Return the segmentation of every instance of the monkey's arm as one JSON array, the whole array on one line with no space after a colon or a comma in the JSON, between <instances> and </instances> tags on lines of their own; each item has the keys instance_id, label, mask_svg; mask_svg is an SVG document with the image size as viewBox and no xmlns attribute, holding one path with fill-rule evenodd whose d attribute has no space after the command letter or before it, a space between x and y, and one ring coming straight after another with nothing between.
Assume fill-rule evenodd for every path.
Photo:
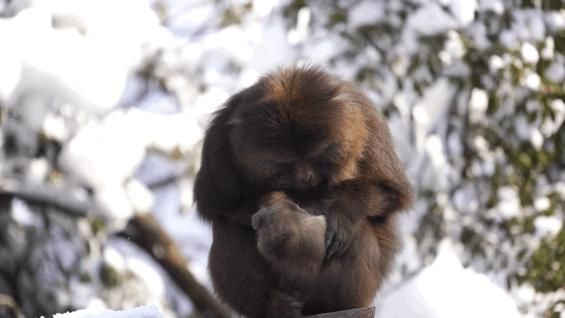
<instances>
[{"instance_id":1,"label":"monkey's arm","mask_svg":"<svg viewBox=\"0 0 565 318\"><path fill-rule=\"evenodd\" d=\"M341 182L329 192L327 209L328 227L326 238L327 253L325 257L330 258L334 255L341 255L346 251L355 232L363 221L369 219L373 221L386 221L387 216L398 211L406 209L413 203L412 190L400 161L397 156L392 145L392 139L387 125L383 118L377 115L367 123L370 131L368 143L362 158L358 161L359 177L346 180Z\"/></svg>"},{"instance_id":2,"label":"monkey's arm","mask_svg":"<svg viewBox=\"0 0 565 318\"><path fill-rule=\"evenodd\" d=\"M364 179L351 179L342 182L330 191L328 195L324 200L324 208L327 221L326 246L327 247L326 258L342 255L348 248L354 235L362 223L367 220L383 221L392 213L407 208L407 203L403 198L403 190L399 189L397 185L384 181L376 181Z\"/></svg>"},{"instance_id":3,"label":"monkey's arm","mask_svg":"<svg viewBox=\"0 0 565 318\"><path fill-rule=\"evenodd\" d=\"M392 213L409 208L413 200L412 188L405 174L401 163L396 154L392 145L390 133L385 121L379 116L369 123L370 135L363 157L358 162L361 177L349 179L341 182L328 193L326 206L328 223L328 228L326 237L327 255L328 259L334 255L342 255L347 249L353 235L362 221L369 219L376 221L383 221Z\"/></svg>"}]
</instances>

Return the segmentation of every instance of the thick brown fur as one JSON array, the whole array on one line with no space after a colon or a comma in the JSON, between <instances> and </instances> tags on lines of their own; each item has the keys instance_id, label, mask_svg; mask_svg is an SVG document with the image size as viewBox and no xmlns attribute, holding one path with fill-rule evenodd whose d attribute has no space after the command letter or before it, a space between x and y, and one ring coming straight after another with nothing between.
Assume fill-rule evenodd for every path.
<instances>
[{"instance_id":1,"label":"thick brown fur","mask_svg":"<svg viewBox=\"0 0 565 318\"><path fill-rule=\"evenodd\" d=\"M291 306L296 312L288 314L290 308L276 309L279 313L284 313L288 316L300 316L303 303L311 294L313 288L316 284L325 255L325 244L326 222L324 215L313 215L304 210L280 192L274 192L263 199L263 206L252 218L252 226L257 232L257 248L269 264L277 281L277 287L283 294L287 294L293 297L295 306Z\"/></svg>"},{"instance_id":2,"label":"thick brown fur","mask_svg":"<svg viewBox=\"0 0 565 318\"><path fill-rule=\"evenodd\" d=\"M203 147L202 164L195 183L195 198L200 215L213 225L213 244L210 252L209 267L215 289L219 297L238 312L248 317L297 317L299 313L309 314L360 307L370 304L390 267L397 247L395 213L409 207L412 201L411 188L393 148L387 124L365 95L351 85L313 67L284 69L261 78L256 84L231 97L223 108L217 112L207 131ZM297 293L282 285L281 263L275 264L259 251L255 232L252 227L252 216L262 208L281 210L280 206L269 203L274 192L283 193L285 200L310 213L324 215L327 223L325 238L326 257L310 290L315 292Z\"/></svg>"}]
</instances>

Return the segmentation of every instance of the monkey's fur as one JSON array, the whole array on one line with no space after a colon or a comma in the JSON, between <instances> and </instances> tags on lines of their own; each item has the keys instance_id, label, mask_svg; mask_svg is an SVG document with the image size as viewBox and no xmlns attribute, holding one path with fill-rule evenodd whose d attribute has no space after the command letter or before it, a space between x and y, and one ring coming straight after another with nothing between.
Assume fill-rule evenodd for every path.
<instances>
[{"instance_id":1,"label":"monkey's fur","mask_svg":"<svg viewBox=\"0 0 565 318\"><path fill-rule=\"evenodd\" d=\"M270 265L274 275L278 279L277 287L284 291L289 291L299 300L306 299L312 290L317 279L325 254L325 243L326 221L324 215L314 215L307 212L290 200L282 192L274 192L264 200L263 207L252 218L252 226L257 232L257 246L259 251ZM300 301L295 308L298 315L302 309Z\"/></svg>"},{"instance_id":2,"label":"monkey's fur","mask_svg":"<svg viewBox=\"0 0 565 318\"><path fill-rule=\"evenodd\" d=\"M215 289L220 298L238 312L248 317L289 317L361 307L371 303L379 286L389 270L397 247L395 220L396 213L409 207L412 201L412 190L393 148L387 124L365 95L351 85L315 68L290 68L266 75L255 84L231 97L215 115L206 133L203 147L202 164L196 179L194 194L200 215L212 224L213 242L209 258L209 268ZM285 285L284 270L296 271L292 264L278 263L259 251L255 232L252 227L252 216L261 209L284 210L270 201L275 192L280 199L312 214L324 214L327 224L325 239L325 258L311 287L301 288Z\"/></svg>"}]
</instances>

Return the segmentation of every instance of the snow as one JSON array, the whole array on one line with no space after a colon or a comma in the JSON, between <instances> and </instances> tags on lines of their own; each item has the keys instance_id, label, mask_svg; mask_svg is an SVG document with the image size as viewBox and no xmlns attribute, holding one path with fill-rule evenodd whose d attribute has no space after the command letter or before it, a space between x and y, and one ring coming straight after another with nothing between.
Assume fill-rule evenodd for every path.
<instances>
[{"instance_id":1,"label":"snow","mask_svg":"<svg viewBox=\"0 0 565 318\"><path fill-rule=\"evenodd\" d=\"M0 68L3 72L0 72L0 102L7 99L12 93L20 80L21 72L21 60L17 51L13 46L3 46L2 50L0 50ZM6 22L0 20L0 38L5 39L11 36L10 25Z\"/></svg>"},{"instance_id":2,"label":"snow","mask_svg":"<svg viewBox=\"0 0 565 318\"><path fill-rule=\"evenodd\" d=\"M528 63L534 64L538 62L539 58L539 54L535 46L528 42L524 42L522 45L521 50L521 54L524 61Z\"/></svg>"},{"instance_id":3,"label":"snow","mask_svg":"<svg viewBox=\"0 0 565 318\"><path fill-rule=\"evenodd\" d=\"M106 109L116 103L122 91L126 80L127 70L119 60L114 59L113 52L101 50L99 44L69 29L63 30L54 29L47 25L50 18L48 13L40 8L35 7L24 10L15 17L18 23L12 32L19 35L23 40L14 39L14 43L8 43L7 46L13 46L18 49L23 61L19 84L16 88L15 94L24 94L30 92L47 96L58 96L66 99L71 103L91 110ZM82 74L90 74L86 79Z\"/></svg>"},{"instance_id":4,"label":"snow","mask_svg":"<svg viewBox=\"0 0 565 318\"><path fill-rule=\"evenodd\" d=\"M552 63L546 70L545 74L548 79L555 83L559 83L564 81L565 79L565 60L562 58Z\"/></svg>"},{"instance_id":5,"label":"snow","mask_svg":"<svg viewBox=\"0 0 565 318\"><path fill-rule=\"evenodd\" d=\"M447 159L445 155L444 147L442 139L436 134L432 134L427 137L426 142L426 150L428 153L435 168L439 169L444 168L447 163Z\"/></svg>"},{"instance_id":6,"label":"snow","mask_svg":"<svg viewBox=\"0 0 565 318\"><path fill-rule=\"evenodd\" d=\"M118 110L112 112L99 122L91 122L83 127L69 142L64 149L59 160L62 167L76 176L87 185L96 189L95 199L105 216L110 218L114 217L118 220L125 220L137 211L147 211L151 208L153 199L147 189L134 180L128 181L144 159L148 149L154 149L170 155L181 155L191 151L196 144L202 139L202 130L196 121L195 116L188 112L168 115L151 113L136 109L126 111ZM127 190L122 189L125 184Z\"/></svg>"},{"instance_id":7,"label":"snow","mask_svg":"<svg viewBox=\"0 0 565 318\"><path fill-rule=\"evenodd\" d=\"M491 72L495 72L501 69L505 66L505 62L504 61L501 57L497 55L494 55L489 58L489 68Z\"/></svg>"},{"instance_id":8,"label":"snow","mask_svg":"<svg viewBox=\"0 0 565 318\"><path fill-rule=\"evenodd\" d=\"M451 0L450 3L449 8L452 14L457 20L460 26L465 26L471 23L474 19L474 15L477 8L477 4L476 0Z\"/></svg>"},{"instance_id":9,"label":"snow","mask_svg":"<svg viewBox=\"0 0 565 318\"><path fill-rule=\"evenodd\" d=\"M68 127L67 121L61 116L54 114L50 113L45 116L43 123L42 131L44 132L46 136L54 140L63 141L70 137L70 127Z\"/></svg>"},{"instance_id":10,"label":"snow","mask_svg":"<svg viewBox=\"0 0 565 318\"><path fill-rule=\"evenodd\" d=\"M464 55L465 51L464 45L461 38L460 34L454 31L448 31L448 38L444 46L444 50L440 52L440 57L445 64L450 64L455 61L459 59Z\"/></svg>"},{"instance_id":11,"label":"snow","mask_svg":"<svg viewBox=\"0 0 565 318\"><path fill-rule=\"evenodd\" d=\"M516 33L512 31L508 30L503 30L499 35L499 40L501 44L510 49L512 49L517 48L518 44L518 38Z\"/></svg>"},{"instance_id":12,"label":"snow","mask_svg":"<svg viewBox=\"0 0 565 318\"><path fill-rule=\"evenodd\" d=\"M448 241L442 241L439 245L438 253L433 263L424 268L413 278L388 294L382 296L378 303L377 317L384 318L399 318L408 317L431 318L450 318L454 317L467 318L473 318L477 317L492 318L504 317L508 318L521 317L511 297L501 288L495 284L485 275L463 267L455 253L454 248Z\"/></svg>"},{"instance_id":13,"label":"snow","mask_svg":"<svg viewBox=\"0 0 565 318\"><path fill-rule=\"evenodd\" d=\"M127 113L123 112L114 112L100 122L91 122L83 127L79 131L69 142L63 150L60 160L62 166L85 183L95 188L102 187L108 184L119 184L132 174L143 158L146 150L145 140L140 137L139 127L135 127Z\"/></svg>"},{"instance_id":14,"label":"snow","mask_svg":"<svg viewBox=\"0 0 565 318\"><path fill-rule=\"evenodd\" d=\"M512 187L506 186L499 188L498 193L498 200L497 209L500 216L508 218L519 216L521 212L520 203L517 189Z\"/></svg>"},{"instance_id":15,"label":"snow","mask_svg":"<svg viewBox=\"0 0 565 318\"><path fill-rule=\"evenodd\" d=\"M59 314L55 314L52 318L158 318L162 317L157 306L151 305L146 305L144 306L140 306L132 309L122 310L111 310L99 308L89 308L67 313Z\"/></svg>"},{"instance_id":16,"label":"snow","mask_svg":"<svg viewBox=\"0 0 565 318\"><path fill-rule=\"evenodd\" d=\"M255 15L259 17L265 17L269 15L277 4L278 4L278 0L253 0L253 10Z\"/></svg>"},{"instance_id":17,"label":"snow","mask_svg":"<svg viewBox=\"0 0 565 318\"><path fill-rule=\"evenodd\" d=\"M486 111L488 107L488 95L483 89L473 88L471 93L471 97L469 103L470 119L475 122L480 121L485 115Z\"/></svg>"},{"instance_id":18,"label":"snow","mask_svg":"<svg viewBox=\"0 0 565 318\"><path fill-rule=\"evenodd\" d=\"M541 211L548 209L551 205L551 201L546 197L537 197L534 202L534 206L536 210Z\"/></svg>"},{"instance_id":19,"label":"snow","mask_svg":"<svg viewBox=\"0 0 565 318\"><path fill-rule=\"evenodd\" d=\"M133 208L126 192L121 184L117 183L115 184L110 184L98 187L94 195L94 199L96 204L96 211L108 221L110 221L109 224L116 228L120 228L124 227L129 219L133 216L135 212Z\"/></svg>"},{"instance_id":20,"label":"snow","mask_svg":"<svg viewBox=\"0 0 565 318\"><path fill-rule=\"evenodd\" d=\"M13 200L11 213L13 218L17 221L23 225L39 225L40 223L36 214L33 214L30 210L28 206L24 201L16 199L17 200Z\"/></svg>"},{"instance_id":21,"label":"snow","mask_svg":"<svg viewBox=\"0 0 565 318\"><path fill-rule=\"evenodd\" d=\"M556 114L554 119L548 118L542 123L541 127L541 131L544 136L548 137L558 132L562 124L565 120L565 102L561 99L556 99L550 102L550 106L555 113Z\"/></svg>"},{"instance_id":22,"label":"snow","mask_svg":"<svg viewBox=\"0 0 565 318\"><path fill-rule=\"evenodd\" d=\"M536 230L540 235L550 237L557 235L563 226L564 220L557 216L538 216L534 221L534 225Z\"/></svg>"},{"instance_id":23,"label":"snow","mask_svg":"<svg viewBox=\"0 0 565 318\"><path fill-rule=\"evenodd\" d=\"M532 90L537 90L540 88L541 84L541 78L538 74L533 72L534 71L526 70L524 73L522 80L523 85L524 85Z\"/></svg>"},{"instance_id":24,"label":"snow","mask_svg":"<svg viewBox=\"0 0 565 318\"><path fill-rule=\"evenodd\" d=\"M353 29L357 28L364 25L377 23L385 17L386 11L384 2L370 1L361 1L353 6L348 12L348 26Z\"/></svg>"},{"instance_id":25,"label":"snow","mask_svg":"<svg viewBox=\"0 0 565 318\"><path fill-rule=\"evenodd\" d=\"M551 30L563 30L565 27L565 14L562 10L558 12L555 11L547 13L546 20L547 25L548 23L548 28Z\"/></svg>"},{"instance_id":26,"label":"snow","mask_svg":"<svg viewBox=\"0 0 565 318\"><path fill-rule=\"evenodd\" d=\"M21 11L10 21L0 21L0 36L3 40L3 49L0 56L3 71L0 80L0 98L14 98L18 95L33 93L49 98L62 98L72 105L94 111L104 111L115 105L119 100L124 89L129 70L140 60L139 48L149 39L158 38L162 33L157 18L145 1L126 0L116 3L112 1L62 0L38 1L32 6ZM128 23L122 23L124 11L129 15ZM113 10L106 10L111 6Z\"/></svg>"},{"instance_id":27,"label":"snow","mask_svg":"<svg viewBox=\"0 0 565 318\"><path fill-rule=\"evenodd\" d=\"M130 179L126 185L126 191L131 203L134 210L138 212L151 212L154 202L154 198L152 192L142 183L135 179Z\"/></svg>"},{"instance_id":28,"label":"snow","mask_svg":"<svg viewBox=\"0 0 565 318\"><path fill-rule=\"evenodd\" d=\"M502 0L480 0L479 3L479 7L481 11L491 11L495 13L501 15L504 11L504 4Z\"/></svg>"},{"instance_id":29,"label":"snow","mask_svg":"<svg viewBox=\"0 0 565 318\"><path fill-rule=\"evenodd\" d=\"M49 168L47 160L43 158L39 158L31 161L29 165L29 169L27 172L26 179L29 184L40 184L47 177Z\"/></svg>"},{"instance_id":30,"label":"snow","mask_svg":"<svg viewBox=\"0 0 565 318\"><path fill-rule=\"evenodd\" d=\"M311 12L308 7L304 7L298 10L296 27L290 30L289 30L287 39L291 45L295 45L301 43L303 43L308 36L309 30L309 26L311 18Z\"/></svg>"},{"instance_id":31,"label":"snow","mask_svg":"<svg viewBox=\"0 0 565 318\"><path fill-rule=\"evenodd\" d=\"M455 27L455 22L451 16L444 11L442 9L439 5L434 2L428 2L407 18L407 27L417 33L425 36L429 36L444 32Z\"/></svg>"}]
</instances>

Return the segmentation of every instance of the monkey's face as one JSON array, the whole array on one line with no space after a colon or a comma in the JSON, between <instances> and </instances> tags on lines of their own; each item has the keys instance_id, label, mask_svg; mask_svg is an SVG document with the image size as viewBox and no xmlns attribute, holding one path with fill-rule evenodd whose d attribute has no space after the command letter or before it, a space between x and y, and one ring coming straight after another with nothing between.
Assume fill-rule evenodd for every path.
<instances>
[{"instance_id":1,"label":"monkey's face","mask_svg":"<svg viewBox=\"0 0 565 318\"><path fill-rule=\"evenodd\" d=\"M333 176L337 174L346 158L346 154L339 139L331 138L332 134L315 119L311 119L318 125L302 125L293 120L286 121L276 105L263 105L247 114L242 115L243 120L234 130L232 141L236 163L249 181L257 186L270 190L310 190L329 183ZM265 121L264 114L270 112L271 119ZM257 113L262 113L261 119L256 119Z\"/></svg>"},{"instance_id":2,"label":"monkey's face","mask_svg":"<svg viewBox=\"0 0 565 318\"><path fill-rule=\"evenodd\" d=\"M327 183L329 178L338 166L341 157L339 151L339 145L336 143L320 142L318 146L308 151L300 153L293 149L282 147L255 147L250 152L248 156L253 158L245 168L248 175L251 178L258 184L263 185L267 185L274 190L293 190L291 189L304 190L311 189L323 184Z\"/></svg>"},{"instance_id":3,"label":"monkey's face","mask_svg":"<svg viewBox=\"0 0 565 318\"><path fill-rule=\"evenodd\" d=\"M342 95L340 83L324 74L313 69L299 72L284 71L262 78L258 83L234 96L228 103L235 108L230 119L230 143L239 169L250 182L267 190L308 190L339 181L347 175L353 174L356 160L359 156L364 142L365 125L363 119Z\"/></svg>"}]
</instances>

